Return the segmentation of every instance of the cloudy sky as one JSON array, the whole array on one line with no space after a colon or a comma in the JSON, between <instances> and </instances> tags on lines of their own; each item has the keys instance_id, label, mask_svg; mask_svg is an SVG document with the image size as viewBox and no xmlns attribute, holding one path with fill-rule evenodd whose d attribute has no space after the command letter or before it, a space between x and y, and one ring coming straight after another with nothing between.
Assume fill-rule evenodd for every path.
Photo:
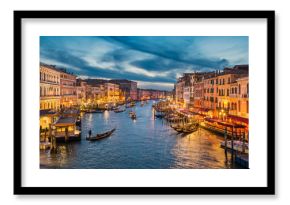
<instances>
[{"instance_id":1,"label":"cloudy sky","mask_svg":"<svg viewBox=\"0 0 290 205\"><path fill-rule=\"evenodd\" d=\"M232 66L238 64L248 64L248 36L180 36L127 36L98 37L86 36L40 36L40 58L41 62L67 68L67 70L84 78L102 78L109 79L113 78L134 80L138 82L138 87L171 90L177 77L180 77L184 72L205 71L210 71L223 68L225 66Z\"/></svg>"}]
</instances>

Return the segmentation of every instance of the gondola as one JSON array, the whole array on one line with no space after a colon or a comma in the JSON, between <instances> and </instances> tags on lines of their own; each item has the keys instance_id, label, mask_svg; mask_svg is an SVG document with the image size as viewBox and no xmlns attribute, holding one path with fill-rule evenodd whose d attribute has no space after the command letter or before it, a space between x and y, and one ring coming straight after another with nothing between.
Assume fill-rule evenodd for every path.
<instances>
[{"instance_id":1,"label":"gondola","mask_svg":"<svg viewBox=\"0 0 290 205\"><path fill-rule=\"evenodd\" d=\"M172 126L174 125L170 126L176 131L180 133L185 133L185 134L194 132L198 130L199 124L197 123L195 124L190 125L192 126L180 126L176 125L178 126Z\"/></svg>"},{"instance_id":2,"label":"gondola","mask_svg":"<svg viewBox=\"0 0 290 205\"><path fill-rule=\"evenodd\" d=\"M113 111L116 113L124 112L126 109L127 108L120 109L122 108L119 108Z\"/></svg>"},{"instance_id":3,"label":"gondola","mask_svg":"<svg viewBox=\"0 0 290 205\"><path fill-rule=\"evenodd\" d=\"M137 118L136 113L132 111L131 112L130 110L129 115L131 118L132 120L133 118L133 120Z\"/></svg>"},{"instance_id":4,"label":"gondola","mask_svg":"<svg viewBox=\"0 0 290 205\"><path fill-rule=\"evenodd\" d=\"M87 137L86 139L90 141L94 141L102 139L110 136L116 129L116 128L113 129L104 133L98 134L92 137Z\"/></svg>"},{"instance_id":5,"label":"gondola","mask_svg":"<svg viewBox=\"0 0 290 205\"><path fill-rule=\"evenodd\" d=\"M86 113L103 113L104 111L104 110L90 109L91 110L87 110Z\"/></svg>"},{"instance_id":6,"label":"gondola","mask_svg":"<svg viewBox=\"0 0 290 205\"><path fill-rule=\"evenodd\" d=\"M164 118L165 116L165 114L155 114L155 117L158 118Z\"/></svg>"},{"instance_id":7,"label":"gondola","mask_svg":"<svg viewBox=\"0 0 290 205\"><path fill-rule=\"evenodd\" d=\"M124 109L117 109L119 110L114 110L115 114L116 113L124 112L126 110Z\"/></svg>"},{"instance_id":8,"label":"gondola","mask_svg":"<svg viewBox=\"0 0 290 205\"><path fill-rule=\"evenodd\" d=\"M133 120L137 118L136 114L132 114L131 116L131 120L132 118Z\"/></svg>"}]
</instances>

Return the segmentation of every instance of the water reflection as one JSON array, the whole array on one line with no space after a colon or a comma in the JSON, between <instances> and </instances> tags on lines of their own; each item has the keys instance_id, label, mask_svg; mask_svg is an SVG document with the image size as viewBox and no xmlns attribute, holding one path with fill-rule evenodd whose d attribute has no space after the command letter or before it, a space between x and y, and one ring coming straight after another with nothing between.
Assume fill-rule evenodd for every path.
<instances>
[{"instance_id":1,"label":"water reflection","mask_svg":"<svg viewBox=\"0 0 290 205\"><path fill-rule=\"evenodd\" d=\"M115 113L111 111L106 111L102 113L87 114L82 117L82 141L78 142L59 145L56 152L52 153L48 151L40 153L40 158L41 168L72 168L119 169L142 169L147 168L157 169L180 168L231 168L231 164L225 163L225 157L224 150L220 148L220 143L222 138L202 129L194 133L186 135L179 134L170 128L168 124L160 119L155 119L151 102L142 107L137 103L136 107L132 109L137 115L137 120L132 120L129 116L130 109L120 113ZM117 128L113 135L108 138L99 141L93 142L86 141L85 138L89 130L94 134L112 129L113 127Z\"/></svg>"}]
</instances>

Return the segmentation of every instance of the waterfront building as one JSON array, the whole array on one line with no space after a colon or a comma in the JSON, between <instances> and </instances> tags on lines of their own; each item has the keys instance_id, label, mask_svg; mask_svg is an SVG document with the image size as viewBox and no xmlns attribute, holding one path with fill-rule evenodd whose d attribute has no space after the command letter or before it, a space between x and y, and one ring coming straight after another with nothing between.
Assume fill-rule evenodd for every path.
<instances>
[{"instance_id":1,"label":"waterfront building","mask_svg":"<svg viewBox=\"0 0 290 205\"><path fill-rule=\"evenodd\" d=\"M88 87L87 83L81 80L82 79L77 79L76 93L77 97L77 103L78 105L82 105L86 103L87 103L88 91Z\"/></svg>"},{"instance_id":2,"label":"waterfront building","mask_svg":"<svg viewBox=\"0 0 290 205\"><path fill-rule=\"evenodd\" d=\"M164 91L157 90L151 89L147 89L150 91L151 95L151 99L164 99L165 97Z\"/></svg>"},{"instance_id":3,"label":"waterfront building","mask_svg":"<svg viewBox=\"0 0 290 205\"><path fill-rule=\"evenodd\" d=\"M70 73L69 73L64 69L60 69L60 88L61 96L60 103L62 108L68 108L77 105L77 100L76 81L76 76Z\"/></svg>"},{"instance_id":4,"label":"waterfront building","mask_svg":"<svg viewBox=\"0 0 290 205\"><path fill-rule=\"evenodd\" d=\"M138 87L138 100L147 100L151 99L151 94L150 90L144 89L139 89Z\"/></svg>"},{"instance_id":5,"label":"waterfront building","mask_svg":"<svg viewBox=\"0 0 290 205\"><path fill-rule=\"evenodd\" d=\"M168 97L171 97L171 92L167 91L158 90L152 89L139 89L138 87L138 100L142 100L157 99L164 99Z\"/></svg>"},{"instance_id":6,"label":"waterfront building","mask_svg":"<svg viewBox=\"0 0 290 205\"><path fill-rule=\"evenodd\" d=\"M104 87L105 99L107 103L117 103L119 102L120 92L119 86L118 84L110 83L104 83Z\"/></svg>"},{"instance_id":7,"label":"waterfront building","mask_svg":"<svg viewBox=\"0 0 290 205\"><path fill-rule=\"evenodd\" d=\"M40 110L44 110L48 109L57 110L60 108L60 72L53 66L46 65L41 63L40 66Z\"/></svg>"},{"instance_id":8,"label":"waterfront building","mask_svg":"<svg viewBox=\"0 0 290 205\"><path fill-rule=\"evenodd\" d=\"M47 110L40 110L40 132L44 132L49 130L50 129L50 125L52 125L58 118L59 117L57 112L53 110L49 110L45 109Z\"/></svg>"},{"instance_id":9,"label":"waterfront building","mask_svg":"<svg viewBox=\"0 0 290 205\"><path fill-rule=\"evenodd\" d=\"M238 88L237 105L237 116L245 118L248 118L249 110L249 88L248 77L245 77L237 79Z\"/></svg>"},{"instance_id":10,"label":"waterfront building","mask_svg":"<svg viewBox=\"0 0 290 205\"><path fill-rule=\"evenodd\" d=\"M106 94L105 85L101 84L94 86L90 86L89 93L90 91L90 103L92 103L94 105L100 106L98 105L106 103L105 98L107 96Z\"/></svg>"},{"instance_id":11,"label":"waterfront building","mask_svg":"<svg viewBox=\"0 0 290 205\"><path fill-rule=\"evenodd\" d=\"M191 91L191 87L189 83L190 82L185 81L185 84L183 89L183 93L184 107L188 109L190 105L190 99Z\"/></svg>"},{"instance_id":12,"label":"waterfront building","mask_svg":"<svg viewBox=\"0 0 290 205\"><path fill-rule=\"evenodd\" d=\"M184 105L184 96L183 92L184 92L185 81L183 77L180 77L177 81L175 88L176 88L175 91L176 92L175 95L175 100L176 104L177 104L181 107L185 106Z\"/></svg>"},{"instance_id":13,"label":"waterfront building","mask_svg":"<svg viewBox=\"0 0 290 205\"><path fill-rule=\"evenodd\" d=\"M67 142L65 141L81 140L81 132L78 128L77 130L76 121L76 117L71 116L67 116L65 117L59 117L57 121L53 123L52 128L54 131L54 136L57 142L58 141L62 141Z\"/></svg>"},{"instance_id":14,"label":"waterfront building","mask_svg":"<svg viewBox=\"0 0 290 205\"><path fill-rule=\"evenodd\" d=\"M138 96L137 95L137 82L132 81L124 79L113 79L108 82L110 82L119 85L120 93L125 99L125 101L136 100L137 100Z\"/></svg>"},{"instance_id":15,"label":"waterfront building","mask_svg":"<svg viewBox=\"0 0 290 205\"><path fill-rule=\"evenodd\" d=\"M208 77L204 79L204 108L209 109L211 113L209 114L215 117L222 118L224 117L220 115L234 114L237 115L236 108L237 107L238 89L237 79L244 77L248 75L248 71L246 66L242 65L241 67L237 66L230 68L226 68L222 71L217 71L213 77Z\"/></svg>"},{"instance_id":16,"label":"waterfront building","mask_svg":"<svg viewBox=\"0 0 290 205\"><path fill-rule=\"evenodd\" d=\"M204 108L204 97L203 99L204 93L203 95L204 89L204 83L203 78L205 77L200 77L194 84L192 90L193 88L193 99L192 97L193 102L193 106L192 111L196 112L203 111L202 109Z\"/></svg>"}]
</instances>

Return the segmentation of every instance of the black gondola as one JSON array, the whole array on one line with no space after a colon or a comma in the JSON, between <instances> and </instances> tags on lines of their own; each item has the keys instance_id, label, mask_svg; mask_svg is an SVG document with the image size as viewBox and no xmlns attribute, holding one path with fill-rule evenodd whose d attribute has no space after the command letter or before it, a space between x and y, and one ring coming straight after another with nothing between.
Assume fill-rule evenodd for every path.
<instances>
[{"instance_id":1,"label":"black gondola","mask_svg":"<svg viewBox=\"0 0 290 205\"><path fill-rule=\"evenodd\" d=\"M116 129L116 128L113 129L104 133L98 134L92 137L87 137L86 139L90 141L94 141L102 139L110 136Z\"/></svg>"},{"instance_id":2,"label":"black gondola","mask_svg":"<svg viewBox=\"0 0 290 205\"><path fill-rule=\"evenodd\" d=\"M91 109L89 110L87 110L86 113L103 113L104 111L105 110Z\"/></svg>"},{"instance_id":3,"label":"black gondola","mask_svg":"<svg viewBox=\"0 0 290 205\"><path fill-rule=\"evenodd\" d=\"M158 118L164 118L165 116L165 114L155 114L155 117Z\"/></svg>"},{"instance_id":4,"label":"black gondola","mask_svg":"<svg viewBox=\"0 0 290 205\"><path fill-rule=\"evenodd\" d=\"M118 109L113 111L116 113L124 112L126 109L124 107L123 109Z\"/></svg>"}]
</instances>

